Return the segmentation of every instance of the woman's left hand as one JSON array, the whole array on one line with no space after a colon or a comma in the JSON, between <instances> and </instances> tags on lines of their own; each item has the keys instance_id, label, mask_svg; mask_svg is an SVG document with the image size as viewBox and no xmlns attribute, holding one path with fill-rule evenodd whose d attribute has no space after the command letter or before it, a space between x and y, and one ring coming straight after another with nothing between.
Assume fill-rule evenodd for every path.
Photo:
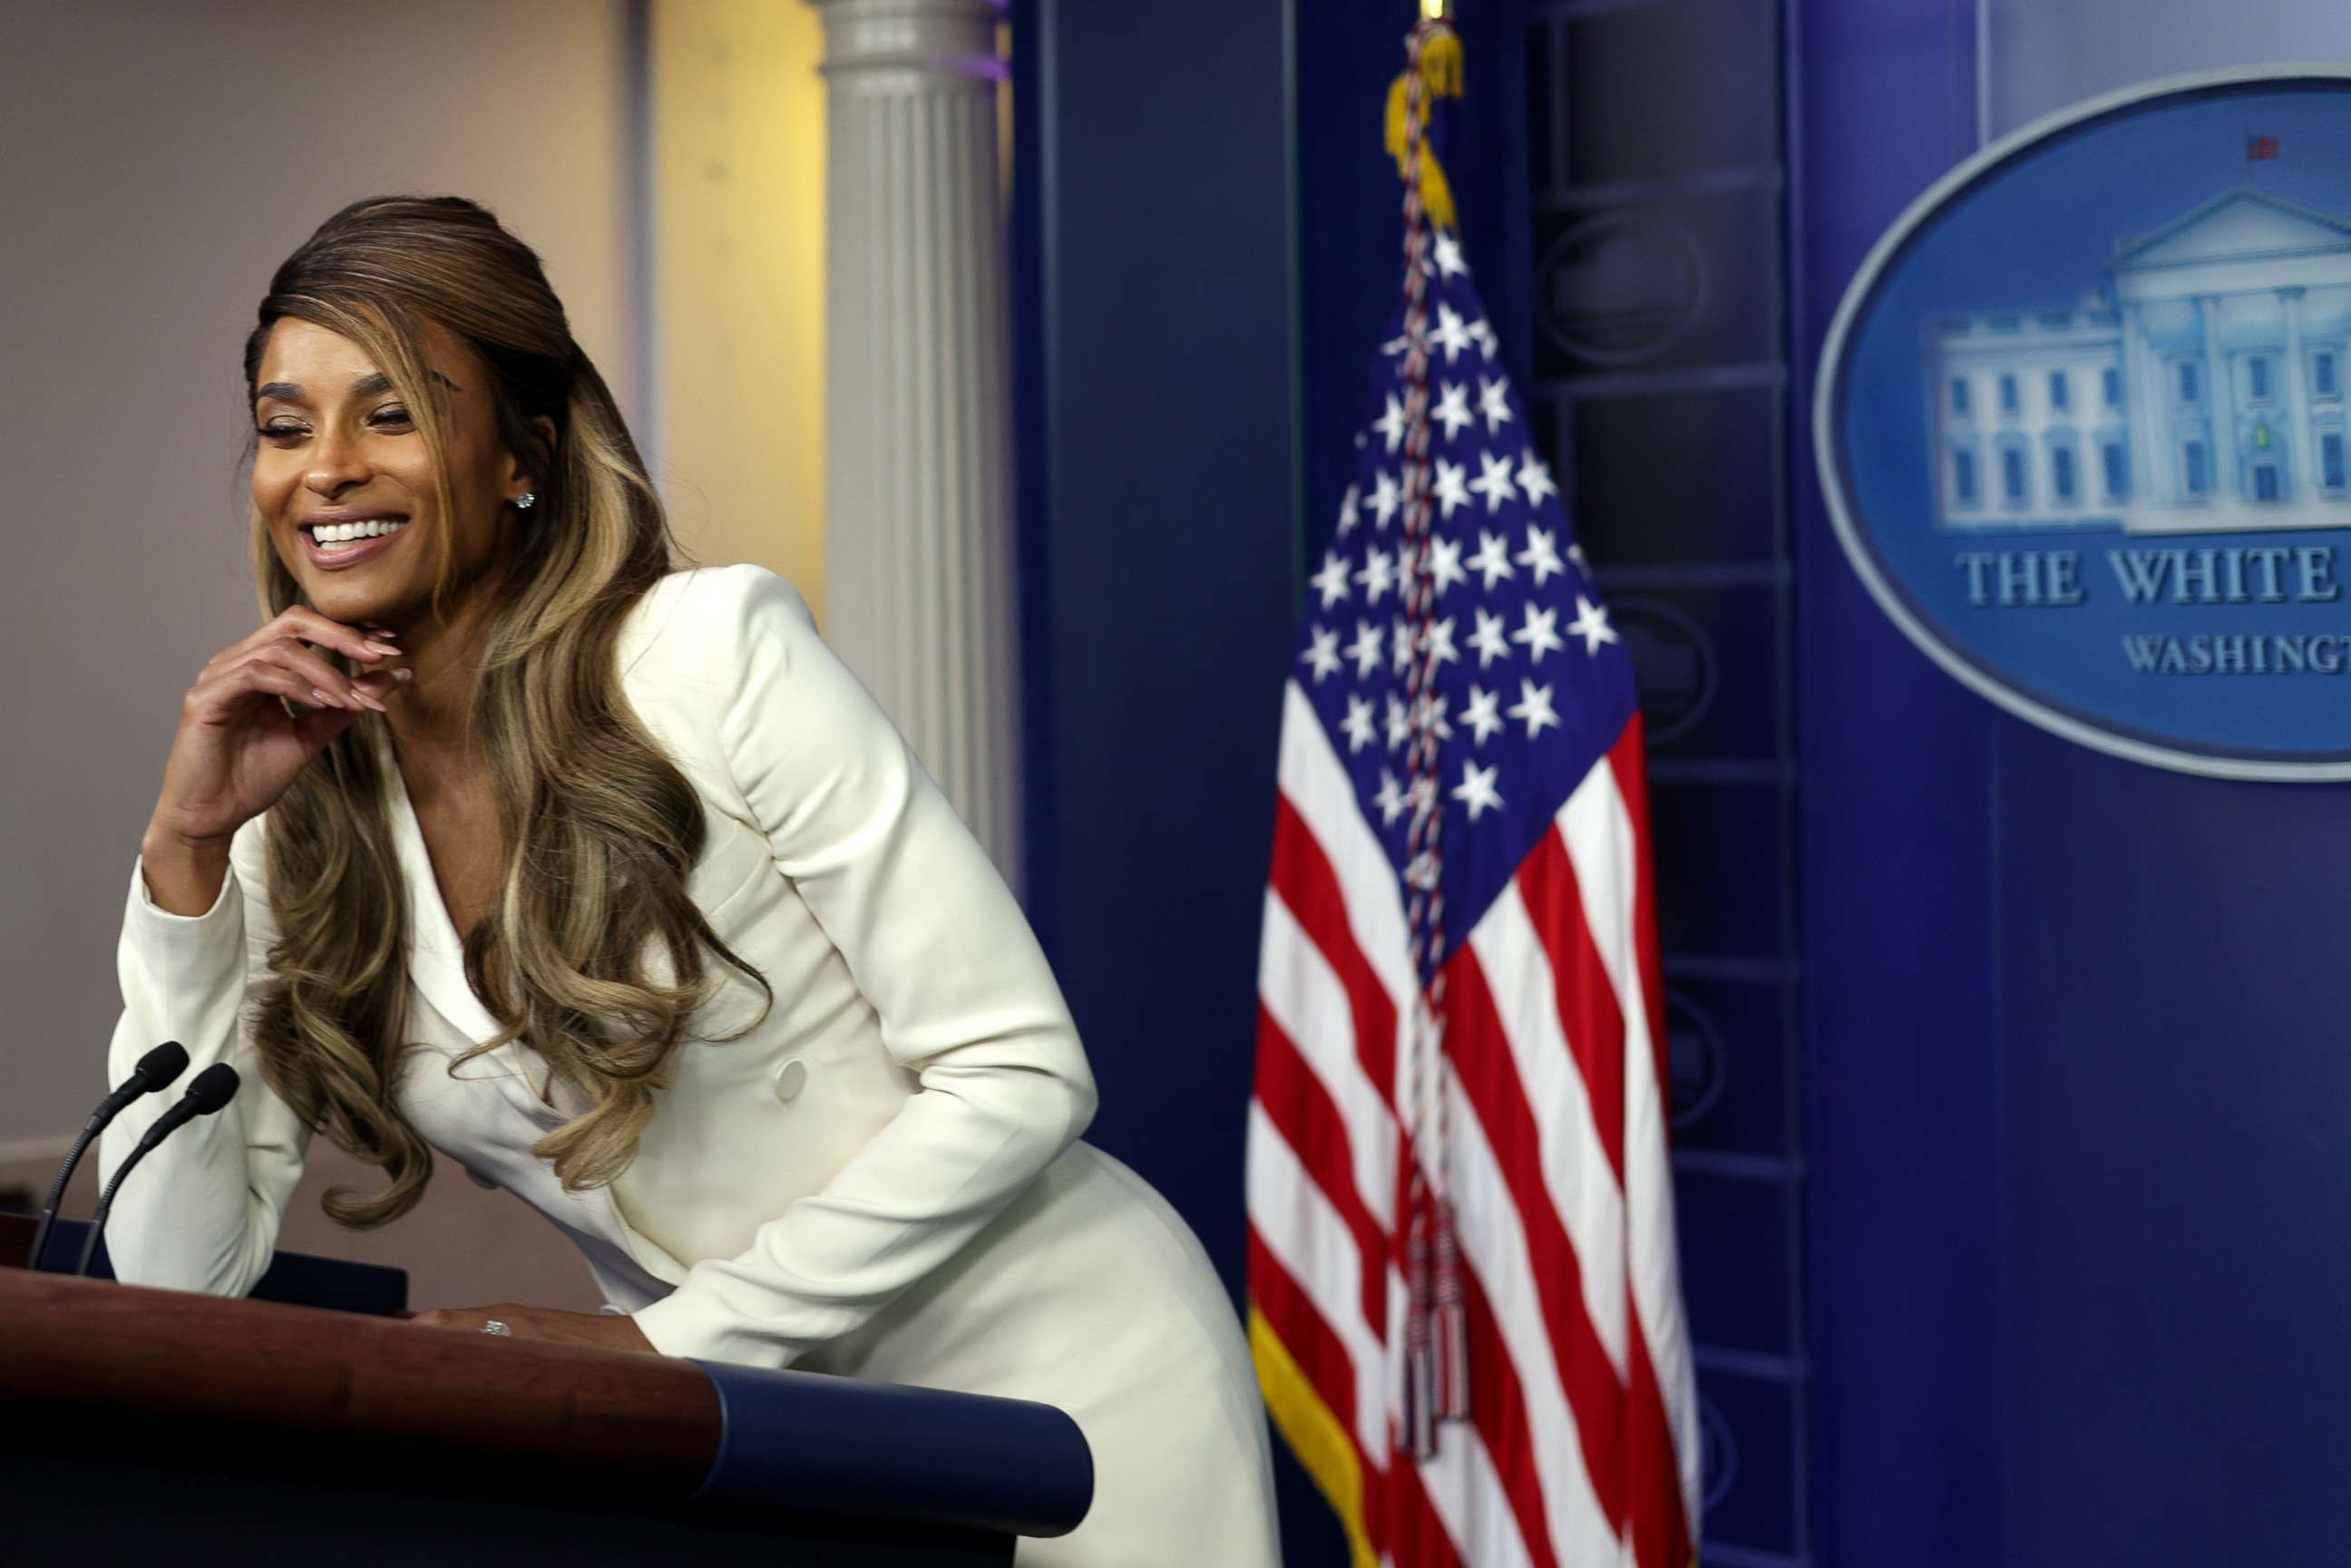
<instances>
[{"instance_id":1,"label":"woman's left hand","mask_svg":"<svg viewBox=\"0 0 2351 1568\"><path fill-rule=\"evenodd\" d=\"M489 1320L505 1323L514 1337L647 1353L654 1349L629 1316L587 1313L508 1303L483 1307L428 1310L412 1314L409 1322L424 1326L482 1332Z\"/></svg>"}]
</instances>

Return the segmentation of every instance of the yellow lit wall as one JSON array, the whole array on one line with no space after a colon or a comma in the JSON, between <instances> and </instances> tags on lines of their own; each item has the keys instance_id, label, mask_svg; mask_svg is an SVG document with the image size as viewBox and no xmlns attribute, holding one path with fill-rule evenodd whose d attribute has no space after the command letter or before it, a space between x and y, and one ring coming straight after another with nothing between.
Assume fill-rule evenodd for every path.
<instances>
[{"instance_id":1,"label":"yellow lit wall","mask_svg":"<svg viewBox=\"0 0 2351 1568\"><path fill-rule=\"evenodd\" d=\"M658 0L651 6L654 323L659 413L653 467L684 550L699 565L754 561L786 576L822 617L822 404L824 90L817 71L822 50L820 16L804 0Z\"/></svg>"}]
</instances>

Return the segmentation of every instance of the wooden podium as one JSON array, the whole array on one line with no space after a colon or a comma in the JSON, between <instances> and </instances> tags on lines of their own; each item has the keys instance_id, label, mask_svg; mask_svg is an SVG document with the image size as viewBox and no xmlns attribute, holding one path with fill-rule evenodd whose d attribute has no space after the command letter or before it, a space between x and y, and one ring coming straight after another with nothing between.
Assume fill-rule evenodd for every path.
<instances>
[{"instance_id":1,"label":"wooden podium","mask_svg":"<svg viewBox=\"0 0 2351 1568\"><path fill-rule=\"evenodd\" d=\"M1092 1456L1071 1417L1044 1405L416 1326L398 1319L0 1270L0 1563L282 1561L288 1551L331 1568L420 1564L851 1564L913 1568L1009 1563L1017 1537L1066 1534L1092 1502ZM2 1227L0 1259L21 1260L26 1239Z\"/></svg>"}]
</instances>

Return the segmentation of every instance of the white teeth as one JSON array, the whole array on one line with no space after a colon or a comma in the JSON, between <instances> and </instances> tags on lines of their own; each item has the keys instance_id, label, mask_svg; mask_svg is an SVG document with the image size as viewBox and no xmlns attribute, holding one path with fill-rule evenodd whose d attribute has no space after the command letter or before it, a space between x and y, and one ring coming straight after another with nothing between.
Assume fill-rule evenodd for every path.
<instances>
[{"instance_id":1,"label":"white teeth","mask_svg":"<svg viewBox=\"0 0 2351 1568\"><path fill-rule=\"evenodd\" d=\"M396 532L406 525L404 520L371 519L355 523L319 525L312 530L314 537L322 547L386 535Z\"/></svg>"}]
</instances>

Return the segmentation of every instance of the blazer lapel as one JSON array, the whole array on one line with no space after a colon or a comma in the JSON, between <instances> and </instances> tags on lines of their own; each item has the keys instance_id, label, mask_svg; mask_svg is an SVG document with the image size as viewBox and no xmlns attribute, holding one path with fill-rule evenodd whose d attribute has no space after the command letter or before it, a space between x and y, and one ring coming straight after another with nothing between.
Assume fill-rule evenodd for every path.
<instances>
[{"instance_id":1,"label":"blazer lapel","mask_svg":"<svg viewBox=\"0 0 2351 1568\"><path fill-rule=\"evenodd\" d=\"M388 808L396 851L406 886L411 925L410 969L412 977L443 1016L473 1044L488 1039L497 1032L498 1024L469 987L464 975L462 946L443 901L425 842L400 768L388 742L381 747L387 785Z\"/></svg>"},{"instance_id":2,"label":"blazer lapel","mask_svg":"<svg viewBox=\"0 0 2351 1568\"><path fill-rule=\"evenodd\" d=\"M412 982L469 1044L489 1040L500 1027L469 986L464 975L462 945L441 896L428 850L389 740L380 743L392 836L406 889L411 925L409 967ZM568 1118L567 1112L543 1103L537 1089L547 1078L542 1063L536 1076L525 1072L526 1058L536 1057L518 1041L509 1041L478 1059L489 1071L475 1065L460 1071L463 1077L493 1079L513 1106L534 1123L549 1131ZM659 1281L674 1285L684 1279L687 1266L636 1229L622 1213L610 1184L572 1197L608 1217L608 1228L636 1263Z\"/></svg>"}]
</instances>

